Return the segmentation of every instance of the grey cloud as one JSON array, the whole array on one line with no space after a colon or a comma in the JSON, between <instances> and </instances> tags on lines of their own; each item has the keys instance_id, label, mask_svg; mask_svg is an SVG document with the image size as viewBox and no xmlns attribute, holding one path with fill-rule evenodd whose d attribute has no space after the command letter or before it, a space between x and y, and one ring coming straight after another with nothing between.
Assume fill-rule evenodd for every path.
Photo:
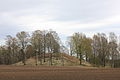
<instances>
[{"instance_id":1,"label":"grey cloud","mask_svg":"<svg viewBox=\"0 0 120 80\"><path fill-rule=\"evenodd\" d=\"M66 21L77 21L75 20L82 22L86 22L98 20L103 19L107 17L109 17L113 15L120 14L119 6L120 8L119 3L120 1L118 0L116 2L113 0L98 0L100 1L96 0L73 0L75 1L71 0L67 0L63 1L58 2L60 3L55 3L57 4L52 6L55 8L55 12L53 12L54 16L56 16L55 20Z\"/></svg>"},{"instance_id":2,"label":"grey cloud","mask_svg":"<svg viewBox=\"0 0 120 80\"><path fill-rule=\"evenodd\" d=\"M17 32L22 31L22 29L16 25L8 24L0 24L0 38L4 39L7 35L10 35L15 36Z\"/></svg>"},{"instance_id":3,"label":"grey cloud","mask_svg":"<svg viewBox=\"0 0 120 80\"><path fill-rule=\"evenodd\" d=\"M0 3L0 11L3 12L13 12L13 14L17 16L26 15L48 15L52 17L53 17L52 21L79 21L83 23L94 21L106 18L111 16L114 15L120 14L119 5L120 0L113 1L115 0L2 0ZM15 13L17 14L14 14Z\"/></svg>"},{"instance_id":4,"label":"grey cloud","mask_svg":"<svg viewBox=\"0 0 120 80\"><path fill-rule=\"evenodd\" d=\"M0 11L11 11L25 9L32 8L39 5L42 5L44 1L42 0L1 0L0 3Z\"/></svg>"},{"instance_id":5,"label":"grey cloud","mask_svg":"<svg viewBox=\"0 0 120 80\"><path fill-rule=\"evenodd\" d=\"M120 32L120 24L113 24L111 25L103 26L95 28L90 28L92 29L88 28L90 29L82 29L80 30L76 29L73 31L79 32L92 33L100 33L98 32L102 33L100 32L104 33L115 32L116 34L120 34L119 30Z\"/></svg>"},{"instance_id":6,"label":"grey cloud","mask_svg":"<svg viewBox=\"0 0 120 80\"><path fill-rule=\"evenodd\" d=\"M95 21L104 19L105 18L110 17L116 15L120 15L120 4L119 6L120 0L0 0L0 35L2 35L4 36L10 33L11 34L15 33L22 30L23 28L19 26L15 23L11 23L12 19L14 22L13 18L16 17L25 16L30 15L28 16L35 15L40 16L44 15L48 15L48 16L52 17L51 21L78 21L82 23L86 23ZM4 16L1 14L7 14L8 16ZM11 17L8 17L9 15ZM96 30L98 29L93 29ZM87 31L89 31L88 29Z\"/></svg>"}]
</instances>

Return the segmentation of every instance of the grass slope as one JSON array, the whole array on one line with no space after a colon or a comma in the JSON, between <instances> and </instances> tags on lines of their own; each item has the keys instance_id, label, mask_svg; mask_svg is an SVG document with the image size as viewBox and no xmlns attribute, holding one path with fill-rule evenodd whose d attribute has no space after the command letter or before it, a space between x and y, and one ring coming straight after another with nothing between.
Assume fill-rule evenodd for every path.
<instances>
[{"instance_id":1,"label":"grass slope","mask_svg":"<svg viewBox=\"0 0 120 80\"><path fill-rule=\"evenodd\" d=\"M80 64L79 59L75 58L77 57L71 56L67 54L62 53L57 59L54 55L52 59L53 66L63 66L61 65L68 66L79 66L79 62ZM36 61L35 57L32 57L26 60L26 65L30 65L35 66L36 65ZM43 58L42 61L42 65L45 66L49 66L49 64L50 62L48 57L47 57L46 58L46 62L43 62ZM87 66L91 67L92 65L87 62L83 61L83 66ZM15 64L12 65L19 65L17 66L22 65L23 65L22 61L19 62ZM38 61L38 65L40 65L40 61ZM48 53L47 55L48 56Z\"/></svg>"}]
</instances>

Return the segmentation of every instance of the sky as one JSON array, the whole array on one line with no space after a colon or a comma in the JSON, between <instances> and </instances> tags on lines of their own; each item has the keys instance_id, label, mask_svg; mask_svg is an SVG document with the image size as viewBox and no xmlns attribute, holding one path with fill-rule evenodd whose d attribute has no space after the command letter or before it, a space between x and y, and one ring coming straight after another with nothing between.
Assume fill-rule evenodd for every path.
<instances>
[{"instance_id":1,"label":"sky","mask_svg":"<svg viewBox=\"0 0 120 80\"><path fill-rule=\"evenodd\" d=\"M10 35L15 36L17 32L23 31L32 32L35 30L47 30L51 29L57 32L64 43L67 38L67 37L72 35L75 32L81 32L87 34L87 36L91 36L94 34L99 32L102 33L102 32L107 34L110 32L114 32L119 35L120 33L120 0L0 0L0 44L3 44L5 39L6 35Z\"/></svg>"}]
</instances>

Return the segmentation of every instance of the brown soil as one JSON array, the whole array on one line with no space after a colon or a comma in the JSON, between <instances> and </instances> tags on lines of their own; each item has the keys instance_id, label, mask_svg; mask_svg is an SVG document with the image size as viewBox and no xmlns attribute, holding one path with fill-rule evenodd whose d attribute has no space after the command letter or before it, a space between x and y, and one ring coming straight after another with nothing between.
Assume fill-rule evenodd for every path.
<instances>
[{"instance_id":1,"label":"brown soil","mask_svg":"<svg viewBox=\"0 0 120 80\"><path fill-rule=\"evenodd\" d=\"M74 67L63 67L47 66L36 66L38 67L34 66L0 66L0 80L120 80L120 69L104 68L90 68Z\"/></svg>"}]
</instances>

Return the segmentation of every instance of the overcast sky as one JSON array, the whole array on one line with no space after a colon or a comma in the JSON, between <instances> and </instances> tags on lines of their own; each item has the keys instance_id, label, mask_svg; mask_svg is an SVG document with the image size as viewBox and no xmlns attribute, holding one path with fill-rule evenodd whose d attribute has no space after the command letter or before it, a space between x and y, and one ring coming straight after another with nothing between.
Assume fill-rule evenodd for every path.
<instances>
[{"instance_id":1,"label":"overcast sky","mask_svg":"<svg viewBox=\"0 0 120 80\"><path fill-rule=\"evenodd\" d=\"M81 32L85 33L89 36L90 36L95 33L100 32L108 33L111 32L115 32L116 34L120 34L120 0L0 0L0 41L2 42L5 37L5 36L9 34L14 36L17 32L24 31L31 32L38 29L42 30L45 29L49 30L50 29L57 31L62 39L63 41L67 38L64 38L71 35L75 32Z\"/></svg>"}]
</instances>

